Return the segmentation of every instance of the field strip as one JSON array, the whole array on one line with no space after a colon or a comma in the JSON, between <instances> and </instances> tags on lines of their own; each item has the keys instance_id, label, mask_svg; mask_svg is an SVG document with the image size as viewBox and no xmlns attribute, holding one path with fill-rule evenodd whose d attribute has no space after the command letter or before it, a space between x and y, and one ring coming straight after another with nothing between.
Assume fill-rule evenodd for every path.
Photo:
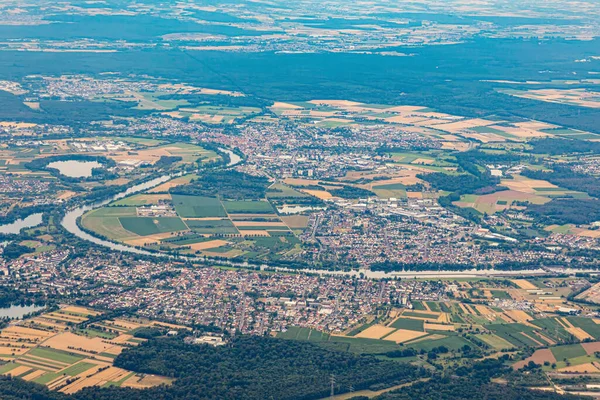
<instances>
[{"instance_id":1,"label":"field strip","mask_svg":"<svg viewBox=\"0 0 600 400\"><path fill-rule=\"evenodd\" d=\"M570 327L566 325L565 324L561 319L562 318L556 318L555 321L556 321L560 324L562 328L567 329Z\"/></svg>"},{"instance_id":2,"label":"field strip","mask_svg":"<svg viewBox=\"0 0 600 400\"><path fill-rule=\"evenodd\" d=\"M544 344L538 340L532 337L526 333L524 332L519 332L519 333L532 341L541 347L545 346L545 344Z\"/></svg>"},{"instance_id":3,"label":"field strip","mask_svg":"<svg viewBox=\"0 0 600 400\"><path fill-rule=\"evenodd\" d=\"M579 340L582 341L587 339L594 340L594 337L593 337L585 331L583 329L574 327L572 328L567 328L567 331L573 335Z\"/></svg>"},{"instance_id":4,"label":"field strip","mask_svg":"<svg viewBox=\"0 0 600 400\"><path fill-rule=\"evenodd\" d=\"M557 344L556 341L553 340L544 335L537 331L534 331L535 334L543 340L545 340L548 344L552 345L556 345Z\"/></svg>"},{"instance_id":5,"label":"field strip","mask_svg":"<svg viewBox=\"0 0 600 400\"><path fill-rule=\"evenodd\" d=\"M22 365L19 366L7 372L6 375L9 375L14 377L27 373L27 372L32 370L33 369L28 366Z\"/></svg>"},{"instance_id":6,"label":"field strip","mask_svg":"<svg viewBox=\"0 0 600 400\"><path fill-rule=\"evenodd\" d=\"M41 369L47 372L56 372L60 369L56 368L52 368L22 359L17 359L19 360L15 360L20 364L25 365L35 369Z\"/></svg>"},{"instance_id":7,"label":"field strip","mask_svg":"<svg viewBox=\"0 0 600 400\"><path fill-rule=\"evenodd\" d=\"M562 317L561 319L565 326L565 328L574 328L574 327L566 318Z\"/></svg>"},{"instance_id":8,"label":"field strip","mask_svg":"<svg viewBox=\"0 0 600 400\"><path fill-rule=\"evenodd\" d=\"M56 364L57 367L61 367L71 365L70 363L63 362L52 359L37 356L30 354L26 354L25 358L29 359L33 361L39 360L40 362L44 362L50 365Z\"/></svg>"},{"instance_id":9,"label":"field strip","mask_svg":"<svg viewBox=\"0 0 600 400\"><path fill-rule=\"evenodd\" d=\"M30 381L46 373L46 371L39 369L38 369L22 377L25 381Z\"/></svg>"},{"instance_id":10,"label":"field strip","mask_svg":"<svg viewBox=\"0 0 600 400\"><path fill-rule=\"evenodd\" d=\"M385 338L385 340L393 341L397 343L404 343L422 336L427 335L427 333L423 332L413 331L402 329L398 329L390 335Z\"/></svg>"},{"instance_id":11,"label":"field strip","mask_svg":"<svg viewBox=\"0 0 600 400\"><path fill-rule=\"evenodd\" d=\"M468 310L465 308L464 304L459 302L458 304L461 309L462 310L464 314L470 314Z\"/></svg>"}]
</instances>

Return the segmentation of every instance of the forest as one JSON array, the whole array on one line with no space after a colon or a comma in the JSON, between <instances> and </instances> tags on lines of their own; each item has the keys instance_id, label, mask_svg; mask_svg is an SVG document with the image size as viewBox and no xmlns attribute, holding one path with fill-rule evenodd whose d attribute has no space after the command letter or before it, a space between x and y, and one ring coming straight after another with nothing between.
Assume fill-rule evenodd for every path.
<instances>
[{"instance_id":1,"label":"forest","mask_svg":"<svg viewBox=\"0 0 600 400\"><path fill-rule=\"evenodd\" d=\"M250 175L233 170L218 170L205 173L200 177L191 181L189 184L173 188L169 191L173 194L193 195L213 197L218 196L223 199L242 200L256 200L265 198L267 189L270 184L269 180L264 177Z\"/></svg>"}]
</instances>

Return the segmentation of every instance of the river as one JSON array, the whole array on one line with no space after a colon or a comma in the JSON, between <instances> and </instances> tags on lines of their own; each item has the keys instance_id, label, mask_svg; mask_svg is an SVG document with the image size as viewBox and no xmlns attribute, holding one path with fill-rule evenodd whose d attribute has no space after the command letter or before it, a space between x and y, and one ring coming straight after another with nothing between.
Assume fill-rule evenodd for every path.
<instances>
[{"instance_id":1,"label":"river","mask_svg":"<svg viewBox=\"0 0 600 400\"><path fill-rule=\"evenodd\" d=\"M69 232L83 240L97 244L117 251L156 256L173 257L166 254L159 253L155 253L102 239L92 235L82 230L77 223L78 218L82 216L87 212L103 206L115 201L136 193L148 190L176 177L184 174L182 173L165 175L134 186L105 200L76 208L67 212L60 224ZM236 165L242 161L241 157L230 150L219 147L219 150L228 154L231 159L227 165L228 168Z\"/></svg>"},{"instance_id":2,"label":"river","mask_svg":"<svg viewBox=\"0 0 600 400\"><path fill-rule=\"evenodd\" d=\"M349 271L337 271L325 270L274 268L263 264L260 269L268 269L283 272L303 272L324 275L351 276L358 276L362 275L368 278L376 279L397 277L406 279L413 278L471 278L510 275L538 275L546 272L542 269L515 271L480 270L452 271L421 271L417 272L407 271L388 273L364 269ZM182 173L170 175L166 175L132 187L106 200L77 208L69 211L65 215L61 223L65 229L79 238L117 251L171 258L176 256L161 253L151 252L126 245L116 243L101 239L81 230L77 224L77 219L88 211L101 207L111 202L142 191L148 190L182 174ZM230 161L226 167L231 167L242 161L241 157L229 150L218 148L230 156ZM219 264L242 268L249 268L248 263L237 263L226 261L219 261ZM182 259L204 261L204 258L196 257L182 257Z\"/></svg>"}]
</instances>

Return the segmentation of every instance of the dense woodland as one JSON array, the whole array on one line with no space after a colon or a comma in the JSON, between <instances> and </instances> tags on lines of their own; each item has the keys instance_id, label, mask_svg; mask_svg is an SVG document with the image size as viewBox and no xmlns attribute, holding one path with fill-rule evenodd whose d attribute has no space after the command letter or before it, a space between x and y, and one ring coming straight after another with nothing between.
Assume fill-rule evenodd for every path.
<instances>
[{"instance_id":1,"label":"dense woodland","mask_svg":"<svg viewBox=\"0 0 600 400\"><path fill-rule=\"evenodd\" d=\"M264 177L255 176L232 170L216 170L205 173L197 179L192 180L189 184L175 187L169 191L174 194L191 195L196 195L214 197L218 196L224 199L243 200L253 200L265 198L267 189L270 184L269 180Z\"/></svg>"},{"instance_id":2,"label":"dense woodland","mask_svg":"<svg viewBox=\"0 0 600 400\"><path fill-rule=\"evenodd\" d=\"M222 399L320 399L329 395L329 375L336 374L336 394L351 386L356 390L369 387L376 389L385 385L374 385L372 382L409 383L400 389L377 396L376 400L436 400L440 399L453 400L465 399L480 400L538 400L581 399L576 396L563 396L548 392L528 390L527 386L544 385L543 378L533 370L526 374L515 372L500 359L490 359L459 367L441 374L430 375L423 370L400 362L383 362L371 357L354 356L346 353L328 351L308 343L261 338L241 338L234 341L233 345L222 348L184 344L176 339L155 340L134 350L126 351L124 356L118 358L120 367L139 362L139 369L161 371L166 368L180 377L173 386L140 390L117 388L87 388L72 396L49 391L43 386L4 376L0 376L0 398L7 400L104 400L125 399L129 400ZM493 378L505 378L506 384L491 383Z\"/></svg>"}]
</instances>

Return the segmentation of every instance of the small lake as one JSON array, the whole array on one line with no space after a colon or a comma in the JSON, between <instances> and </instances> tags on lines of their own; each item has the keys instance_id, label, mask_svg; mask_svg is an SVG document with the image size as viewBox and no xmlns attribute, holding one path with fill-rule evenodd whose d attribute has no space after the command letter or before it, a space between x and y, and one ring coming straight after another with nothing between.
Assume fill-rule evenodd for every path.
<instances>
[{"instance_id":1,"label":"small lake","mask_svg":"<svg viewBox=\"0 0 600 400\"><path fill-rule=\"evenodd\" d=\"M22 229L31 228L40 225L42 222L43 213L36 213L30 215L23 219L19 219L12 223L8 224L0 225L0 233L5 234L19 234Z\"/></svg>"},{"instance_id":2,"label":"small lake","mask_svg":"<svg viewBox=\"0 0 600 400\"><path fill-rule=\"evenodd\" d=\"M285 205L277 208L278 212L282 214L297 214L302 213L308 211L324 210L326 208L324 207L303 206L297 205Z\"/></svg>"},{"instance_id":3,"label":"small lake","mask_svg":"<svg viewBox=\"0 0 600 400\"><path fill-rule=\"evenodd\" d=\"M66 161L56 161L48 164L47 167L57 169L62 175L73 178L86 178L92 176L92 170L95 168L101 168L103 165L95 161L88 161L68 160Z\"/></svg>"},{"instance_id":4,"label":"small lake","mask_svg":"<svg viewBox=\"0 0 600 400\"><path fill-rule=\"evenodd\" d=\"M45 308L45 306L27 305L14 305L7 308L0 308L0 318L21 318L25 315L41 310Z\"/></svg>"}]
</instances>

